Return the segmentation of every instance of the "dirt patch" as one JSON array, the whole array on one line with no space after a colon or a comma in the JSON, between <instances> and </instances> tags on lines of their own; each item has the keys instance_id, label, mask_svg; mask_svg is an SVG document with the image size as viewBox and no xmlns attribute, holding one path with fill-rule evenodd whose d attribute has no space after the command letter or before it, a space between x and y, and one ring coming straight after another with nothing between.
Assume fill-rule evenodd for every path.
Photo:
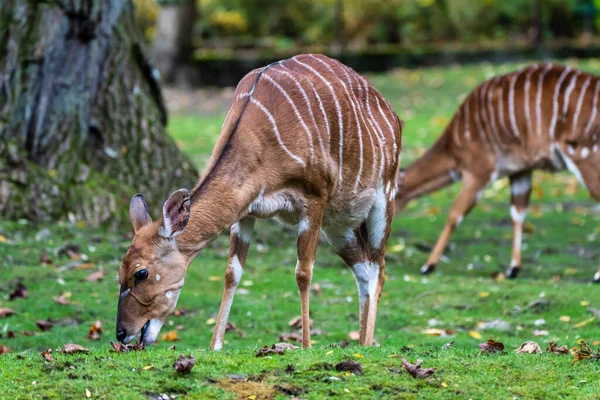
<instances>
[{"instance_id":1,"label":"dirt patch","mask_svg":"<svg viewBox=\"0 0 600 400\"><path fill-rule=\"evenodd\" d=\"M224 380L217 381L217 386L227 391L235 394L240 399L246 399L250 396L256 396L255 399L271 399L277 390L273 387L263 382L239 380L226 379Z\"/></svg>"}]
</instances>

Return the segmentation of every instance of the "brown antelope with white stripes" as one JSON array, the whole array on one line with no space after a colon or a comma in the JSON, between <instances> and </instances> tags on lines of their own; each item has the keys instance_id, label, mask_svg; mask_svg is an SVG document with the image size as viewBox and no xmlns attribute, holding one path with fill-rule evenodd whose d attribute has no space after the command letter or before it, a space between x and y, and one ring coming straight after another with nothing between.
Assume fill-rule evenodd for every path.
<instances>
[{"instance_id":1,"label":"brown antelope with white stripes","mask_svg":"<svg viewBox=\"0 0 600 400\"><path fill-rule=\"evenodd\" d=\"M166 318L175 308L188 266L198 253L225 230L230 229L230 245L224 292L210 348L216 350L222 348L227 321L235 292L242 275L255 219L273 217L298 226L296 278L301 301L303 347L310 347L309 310L309 292L320 231L324 233L329 242L353 273L358 288L360 315L360 345L372 345L378 303L385 280L385 250L392 218L401 144L402 124L390 105L365 79L343 64L321 55L300 55L250 72L240 81L207 169L193 191L179 189L166 200L159 219L153 223L141 194L134 196L130 206L130 217L136 235L121 264L119 279L121 285L117 321L117 340L128 343L141 332L141 341L146 344L154 342Z\"/></svg>"},{"instance_id":2,"label":"brown antelope with white stripes","mask_svg":"<svg viewBox=\"0 0 600 400\"><path fill-rule=\"evenodd\" d=\"M515 278L520 272L522 231L531 192L532 171L536 169L555 171L566 169L572 172L587 189L593 198L600 201L600 116L599 110L600 77L567 67L548 63L532 65L518 71L490 79L473 90L461 105L443 134L427 153L399 174L396 213L400 212L409 201L444 187L462 178L462 188L452 207L445 227L422 271L426 275L434 270L455 228L475 205L480 193L489 182L506 176L510 179L511 197L510 213L513 223L513 238L512 259L506 277ZM600 269L594 277L595 282L600 282Z\"/></svg>"}]
</instances>

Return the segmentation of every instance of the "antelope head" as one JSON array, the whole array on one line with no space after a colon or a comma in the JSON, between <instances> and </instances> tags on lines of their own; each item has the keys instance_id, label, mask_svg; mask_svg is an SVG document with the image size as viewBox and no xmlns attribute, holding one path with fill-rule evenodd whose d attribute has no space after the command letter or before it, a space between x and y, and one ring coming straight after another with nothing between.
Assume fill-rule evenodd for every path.
<instances>
[{"instance_id":1,"label":"antelope head","mask_svg":"<svg viewBox=\"0 0 600 400\"><path fill-rule=\"evenodd\" d=\"M132 243L124 258L119 272L120 292L118 306L116 333L117 340L124 343L129 343L141 332L140 339L147 346L155 341L164 322L175 309L188 265L191 260L179 250L175 238L185 230L190 216L190 192L186 189L181 189L174 192L164 204L160 220L153 222L148 212L147 206L142 195L136 194L131 200L129 214L135 233Z\"/></svg>"}]
</instances>

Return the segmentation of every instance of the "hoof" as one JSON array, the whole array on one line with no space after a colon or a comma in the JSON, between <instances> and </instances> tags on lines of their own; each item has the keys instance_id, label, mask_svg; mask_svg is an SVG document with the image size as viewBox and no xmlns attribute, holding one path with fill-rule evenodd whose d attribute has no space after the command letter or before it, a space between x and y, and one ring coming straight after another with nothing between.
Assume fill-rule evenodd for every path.
<instances>
[{"instance_id":1,"label":"hoof","mask_svg":"<svg viewBox=\"0 0 600 400\"><path fill-rule=\"evenodd\" d=\"M509 279L516 279L520 271L520 266L512 266L507 270L506 274L506 278Z\"/></svg>"},{"instance_id":2,"label":"hoof","mask_svg":"<svg viewBox=\"0 0 600 400\"><path fill-rule=\"evenodd\" d=\"M429 265L424 265L421 269L421 273L424 275L428 275L434 272L435 270L436 265L434 264L427 264Z\"/></svg>"},{"instance_id":3,"label":"hoof","mask_svg":"<svg viewBox=\"0 0 600 400\"><path fill-rule=\"evenodd\" d=\"M598 272L594 275L594 279L593 282L596 283L600 283L600 271Z\"/></svg>"}]
</instances>

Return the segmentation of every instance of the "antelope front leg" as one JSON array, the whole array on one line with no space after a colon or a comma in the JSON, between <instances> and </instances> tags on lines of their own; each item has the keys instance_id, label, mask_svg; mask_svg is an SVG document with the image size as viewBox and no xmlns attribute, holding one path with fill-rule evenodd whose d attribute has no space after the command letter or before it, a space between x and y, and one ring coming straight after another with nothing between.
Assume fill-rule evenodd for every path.
<instances>
[{"instance_id":1,"label":"antelope front leg","mask_svg":"<svg viewBox=\"0 0 600 400\"><path fill-rule=\"evenodd\" d=\"M230 231L230 244L227 269L225 275L225 283L223 295L210 347L213 350L219 350L223 347L224 336L228 318L236 289L241 279L246 258L248 252L249 244L255 221L254 218L247 217L233 224Z\"/></svg>"},{"instance_id":2,"label":"antelope front leg","mask_svg":"<svg viewBox=\"0 0 600 400\"><path fill-rule=\"evenodd\" d=\"M309 298L313 267L319 240L319 234L323 216L324 204L319 202L314 201L307 204L305 216L304 214L299 222L298 233L297 250L296 281L300 292L301 304L302 330L302 348L311 348L310 331Z\"/></svg>"},{"instance_id":3,"label":"antelope front leg","mask_svg":"<svg viewBox=\"0 0 600 400\"><path fill-rule=\"evenodd\" d=\"M468 214L476 204L478 192L483 189L489 178L484 179L465 173L463 179L463 185L459 194L452 206L448 218L447 222L426 264L422 267L421 272L424 274L429 274L433 272L437 263L441 257L446 247L453 232L457 226Z\"/></svg>"},{"instance_id":4,"label":"antelope front leg","mask_svg":"<svg viewBox=\"0 0 600 400\"><path fill-rule=\"evenodd\" d=\"M506 273L506 278L513 279L517 277L521 266L521 257L522 237L524 222L530 199L532 185L531 184L532 175L531 171L527 171L520 174L510 176L511 198L511 203L510 212L513 224L513 242L511 263L509 268Z\"/></svg>"}]
</instances>

